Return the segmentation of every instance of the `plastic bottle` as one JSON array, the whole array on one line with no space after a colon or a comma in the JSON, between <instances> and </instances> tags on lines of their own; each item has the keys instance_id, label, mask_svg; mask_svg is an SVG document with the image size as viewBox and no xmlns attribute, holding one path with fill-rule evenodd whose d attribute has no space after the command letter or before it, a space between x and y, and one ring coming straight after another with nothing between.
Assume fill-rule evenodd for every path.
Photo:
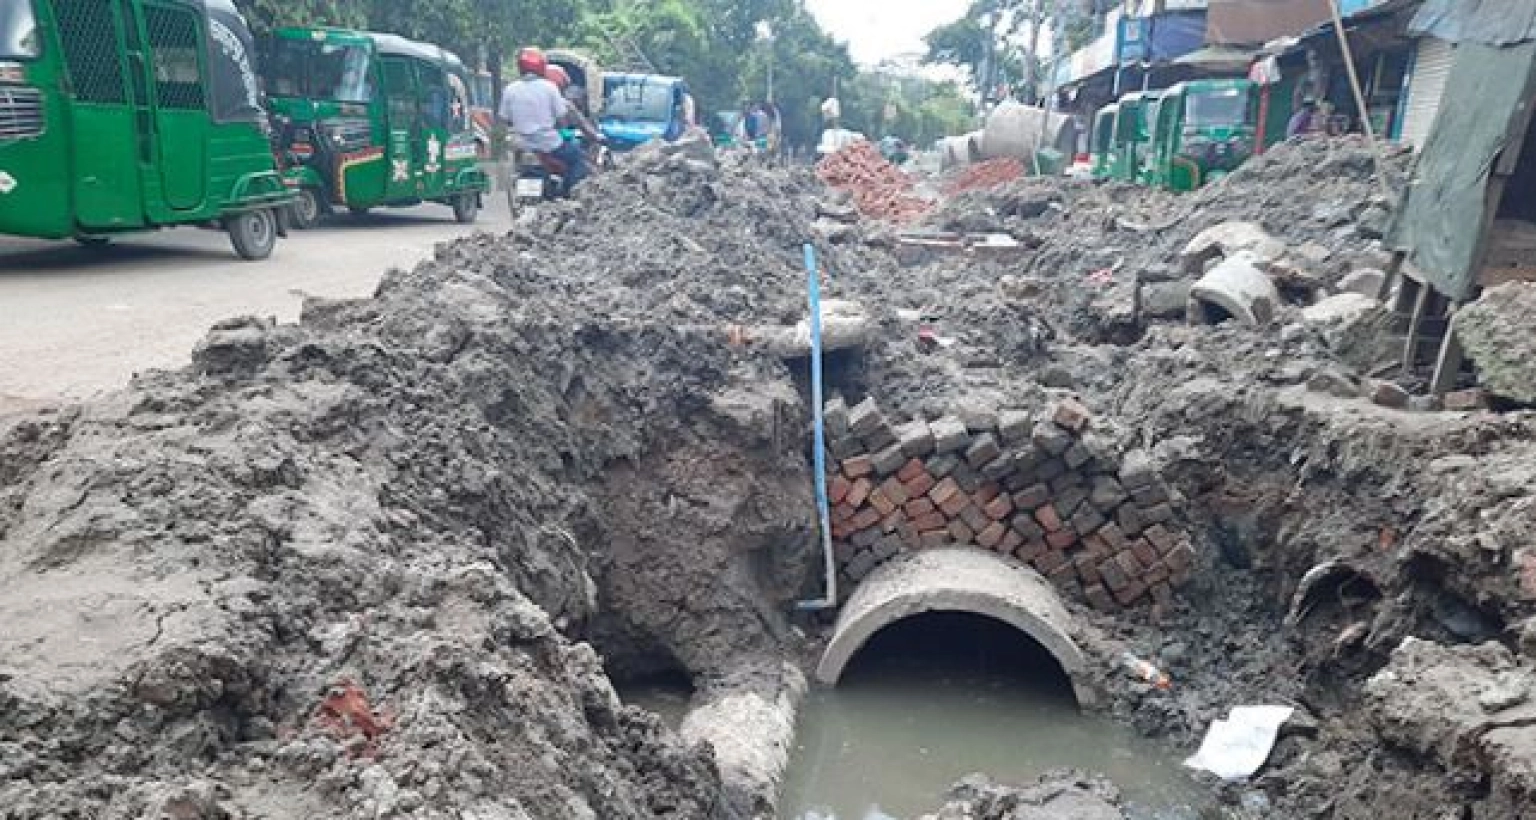
<instances>
[{"instance_id":1,"label":"plastic bottle","mask_svg":"<svg viewBox=\"0 0 1536 820\"><path fill-rule=\"evenodd\" d=\"M1121 655L1121 664L1131 676L1144 682L1151 684L1154 688L1164 691L1171 689L1172 683L1168 675L1153 664L1127 651Z\"/></svg>"}]
</instances>

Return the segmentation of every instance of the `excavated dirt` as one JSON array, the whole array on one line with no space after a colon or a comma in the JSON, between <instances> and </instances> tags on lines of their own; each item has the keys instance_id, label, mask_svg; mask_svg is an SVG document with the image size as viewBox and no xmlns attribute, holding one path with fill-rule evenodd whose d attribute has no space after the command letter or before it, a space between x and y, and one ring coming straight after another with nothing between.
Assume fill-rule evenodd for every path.
<instances>
[{"instance_id":1,"label":"excavated dirt","mask_svg":"<svg viewBox=\"0 0 1536 820\"><path fill-rule=\"evenodd\" d=\"M1187 750L1232 705L1279 702L1299 707L1267 766L1250 784L1211 784L1230 817L1523 817L1536 812L1527 706L1536 641L1536 415L1397 410L1370 403L1385 314L1318 322L1302 308L1386 261L1377 238L1390 213L1364 144L1343 138L1285 146L1187 197L1116 184L1026 179L942 200L923 228L1007 234L1017 245L946 250L916 243L887 223L857 218L805 172L718 165L694 145L643 153L502 237L481 236L443 247L433 263L388 275L375 300L311 304L297 327L234 319L210 332L188 372L149 374L107 401L4 420L0 445L0 817L343 817L588 818L766 816L771 807L720 778L707 745L687 746L653 716L619 704L610 680L683 672L702 693L785 690L781 659L809 654L788 622L791 600L818 593L804 363L771 355L756 341L805 316L801 243L816 238L827 296L861 302L874 326L868 345L829 358L831 390L906 418L1040 405L1072 395L1093 411L1096 432L1155 458L1202 558L1175 607L1077 614L1095 680L1117 717ZM1190 325L1169 296L1202 273L1181 252L1201 231L1234 219L1259 224L1286 248L1272 268L1286 301L1264 327ZM1019 791L972 782L939 817L1042 817L1051 800L1079 800L1115 817L1113 787L1075 775ZM1174 681L1166 691L1125 675L1125 651L1159 665ZM1391 158L1388 185L1401 185L1404 157Z\"/></svg>"}]
</instances>

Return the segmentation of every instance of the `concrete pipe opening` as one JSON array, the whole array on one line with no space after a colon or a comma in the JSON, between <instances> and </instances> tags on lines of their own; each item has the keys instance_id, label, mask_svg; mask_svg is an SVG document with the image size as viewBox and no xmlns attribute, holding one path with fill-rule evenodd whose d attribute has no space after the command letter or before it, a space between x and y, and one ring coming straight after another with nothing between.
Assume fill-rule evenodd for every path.
<instances>
[{"instance_id":1,"label":"concrete pipe opening","mask_svg":"<svg viewBox=\"0 0 1536 820\"><path fill-rule=\"evenodd\" d=\"M876 634L898 622L927 613L967 613L1007 624L1045 649L1069 679L1078 704L1087 707L1095 702L1093 691L1087 684L1085 657L1070 636L1072 626L1069 614L1051 585L1034 570L1015 560L982 550L954 547L904 554L884 564L863 581L842 609L832 638L817 667L816 678L825 685L835 686L842 678L852 659Z\"/></svg>"}]
</instances>

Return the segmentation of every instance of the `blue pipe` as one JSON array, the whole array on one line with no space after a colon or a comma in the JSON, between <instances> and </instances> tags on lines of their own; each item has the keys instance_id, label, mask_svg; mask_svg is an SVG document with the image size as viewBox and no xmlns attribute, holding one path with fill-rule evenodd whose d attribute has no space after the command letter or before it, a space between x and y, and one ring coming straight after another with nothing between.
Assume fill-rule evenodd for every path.
<instances>
[{"instance_id":1,"label":"blue pipe","mask_svg":"<svg viewBox=\"0 0 1536 820\"><path fill-rule=\"evenodd\" d=\"M823 599L797 602L796 608L803 611L817 611L835 608L837 604L836 562L830 533L830 507L827 485L826 450L824 414L822 344L822 320L818 263L813 245L807 242L804 246L804 261L807 277L811 338L811 381L814 425L814 447L815 493L825 568L825 595Z\"/></svg>"}]
</instances>

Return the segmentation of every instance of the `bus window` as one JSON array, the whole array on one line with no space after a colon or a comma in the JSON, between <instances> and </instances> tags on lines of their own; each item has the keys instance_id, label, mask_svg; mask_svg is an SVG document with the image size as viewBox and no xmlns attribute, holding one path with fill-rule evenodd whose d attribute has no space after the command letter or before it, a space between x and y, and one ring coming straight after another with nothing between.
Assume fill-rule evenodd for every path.
<instances>
[{"instance_id":1,"label":"bus window","mask_svg":"<svg viewBox=\"0 0 1536 820\"><path fill-rule=\"evenodd\" d=\"M415 121L419 113L419 106L411 63L407 58L385 57L381 62L383 70L385 93L388 103L389 124L392 130L408 130L414 128Z\"/></svg>"},{"instance_id":2,"label":"bus window","mask_svg":"<svg viewBox=\"0 0 1536 820\"><path fill-rule=\"evenodd\" d=\"M352 103L368 103L372 97L372 81L369 70L370 52L364 45L345 45L286 39L281 39L273 47L269 69L270 91L274 96L293 96Z\"/></svg>"}]
</instances>

